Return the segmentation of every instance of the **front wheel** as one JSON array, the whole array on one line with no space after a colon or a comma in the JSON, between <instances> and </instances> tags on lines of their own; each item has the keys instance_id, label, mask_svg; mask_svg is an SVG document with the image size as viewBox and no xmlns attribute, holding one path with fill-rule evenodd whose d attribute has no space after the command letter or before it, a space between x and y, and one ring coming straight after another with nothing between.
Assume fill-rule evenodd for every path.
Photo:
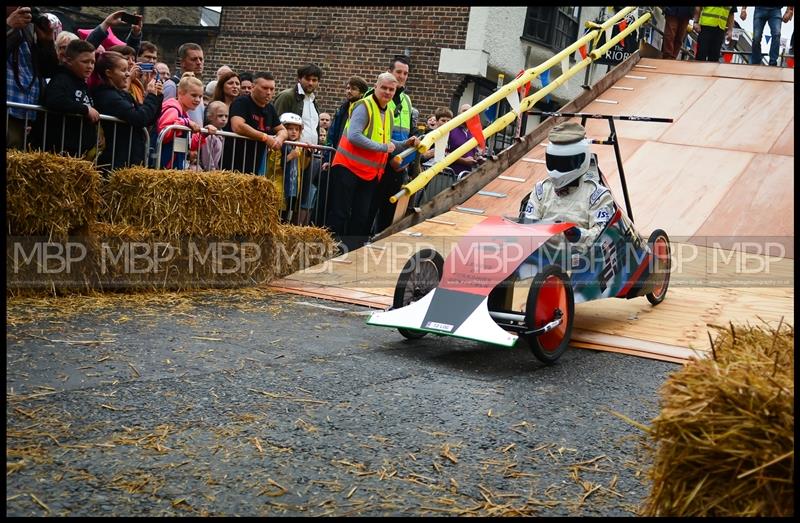
<instances>
[{"instance_id":1,"label":"front wheel","mask_svg":"<svg viewBox=\"0 0 800 523\"><path fill-rule=\"evenodd\" d=\"M438 285L442 276L444 261L442 256L435 249L423 249L410 257L403 268L395 289L393 304L394 309L401 308L419 300L426 295ZM424 337L427 333L398 327L400 334L409 339L418 339Z\"/></svg>"},{"instance_id":2,"label":"front wheel","mask_svg":"<svg viewBox=\"0 0 800 523\"><path fill-rule=\"evenodd\" d=\"M574 294L569 278L558 266L549 265L536 275L531 283L526 306L525 323L529 330L540 329L556 320L560 317L560 323L547 332L538 335L532 334L523 335L531 349L535 357L545 364L554 364L567 349L571 336L574 314Z\"/></svg>"},{"instance_id":3,"label":"front wheel","mask_svg":"<svg viewBox=\"0 0 800 523\"><path fill-rule=\"evenodd\" d=\"M648 243L653 256L653 269L651 274L651 278L653 282L652 291L646 294L647 300L654 306L659 304L664 300L669 286L671 265L671 252L669 239L665 231L657 229L649 236Z\"/></svg>"}]
</instances>

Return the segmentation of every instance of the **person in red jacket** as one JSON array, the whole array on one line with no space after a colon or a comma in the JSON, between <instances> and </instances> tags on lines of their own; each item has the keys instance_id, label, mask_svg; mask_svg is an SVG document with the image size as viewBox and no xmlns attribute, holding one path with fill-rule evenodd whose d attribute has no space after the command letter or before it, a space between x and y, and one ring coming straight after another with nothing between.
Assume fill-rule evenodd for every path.
<instances>
[{"instance_id":1,"label":"person in red jacket","mask_svg":"<svg viewBox=\"0 0 800 523\"><path fill-rule=\"evenodd\" d=\"M157 134L169 126L177 124L189 127L193 134L190 146L190 151L196 152L205 141L200 132L201 126L190 118L189 111L196 109L202 103L203 89L202 82L191 73L184 73L177 87L177 98L170 98L162 103L161 115L157 123ZM183 170L189 167L186 156L183 152L174 154L174 137L183 135L183 131L168 131L163 138L160 162L162 168ZM214 126L210 125L206 127L209 133L215 134L217 130Z\"/></svg>"}]
</instances>

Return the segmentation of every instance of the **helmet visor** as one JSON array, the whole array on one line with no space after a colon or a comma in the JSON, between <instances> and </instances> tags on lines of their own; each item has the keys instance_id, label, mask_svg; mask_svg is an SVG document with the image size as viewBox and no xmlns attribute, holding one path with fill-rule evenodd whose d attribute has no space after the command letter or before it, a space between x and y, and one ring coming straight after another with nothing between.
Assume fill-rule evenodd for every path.
<instances>
[{"instance_id":1,"label":"helmet visor","mask_svg":"<svg viewBox=\"0 0 800 523\"><path fill-rule=\"evenodd\" d=\"M553 155L546 152L546 165L548 170L553 171L557 171L563 173L571 172L581 167L586 157L585 153L583 153L574 155L564 156Z\"/></svg>"}]
</instances>

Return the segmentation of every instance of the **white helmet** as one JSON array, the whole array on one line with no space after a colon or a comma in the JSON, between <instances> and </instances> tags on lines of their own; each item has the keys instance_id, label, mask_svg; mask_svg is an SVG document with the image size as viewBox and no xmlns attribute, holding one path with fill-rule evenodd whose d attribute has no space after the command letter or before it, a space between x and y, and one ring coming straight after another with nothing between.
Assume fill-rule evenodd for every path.
<instances>
[{"instance_id":1,"label":"white helmet","mask_svg":"<svg viewBox=\"0 0 800 523\"><path fill-rule=\"evenodd\" d=\"M579 124L572 122L568 122L554 126L549 135L549 143L546 150L546 162L548 174L556 189L560 189L577 179L588 171L590 162L590 140L585 137L585 129Z\"/></svg>"},{"instance_id":2,"label":"white helmet","mask_svg":"<svg viewBox=\"0 0 800 523\"><path fill-rule=\"evenodd\" d=\"M303 126L303 121L301 117L295 113L288 112L284 113L280 116L280 123L284 125L293 124Z\"/></svg>"}]
</instances>

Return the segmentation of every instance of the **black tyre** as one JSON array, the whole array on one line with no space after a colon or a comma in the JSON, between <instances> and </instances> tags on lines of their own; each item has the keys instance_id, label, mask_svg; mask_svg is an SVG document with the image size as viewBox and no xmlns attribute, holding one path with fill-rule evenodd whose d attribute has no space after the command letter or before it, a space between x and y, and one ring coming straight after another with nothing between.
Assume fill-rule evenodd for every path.
<instances>
[{"instance_id":1,"label":"black tyre","mask_svg":"<svg viewBox=\"0 0 800 523\"><path fill-rule=\"evenodd\" d=\"M400 275L395 290L393 302L394 309L406 306L422 298L439 284L442 275L444 262L443 257L435 249L422 249L408 259ZM424 337L427 333L398 327L400 334L409 339L418 339Z\"/></svg>"},{"instance_id":2,"label":"black tyre","mask_svg":"<svg viewBox=\"0 0 800 523\"><path fill-rule=\"evenodd\" d=\"M652 287L650 292L646 294L647 300L654 306L659 304L664 300L669 286L671 265L671 251L669 238L664 230L656 229L650 236L648 240L648 244L653 255L653 261L652 270L650 278Z\"/></svg>"},{"instance_id":3,"label":"black tyre","mask_svg":"<svg viewBox=\"0 0 800 523\"><path fill-rule=\"evenodd\" d=\"M566 350L570 342L574 316L574 295L569 277L558 267L554 265L548 265L534 277L529 291L525 315L527 329L538 329L555 319L560 312L562 320L559 325L546 333L539 335L523 335L535 357L545 364L554 364Z\"/></svg>"}]
</instances>

